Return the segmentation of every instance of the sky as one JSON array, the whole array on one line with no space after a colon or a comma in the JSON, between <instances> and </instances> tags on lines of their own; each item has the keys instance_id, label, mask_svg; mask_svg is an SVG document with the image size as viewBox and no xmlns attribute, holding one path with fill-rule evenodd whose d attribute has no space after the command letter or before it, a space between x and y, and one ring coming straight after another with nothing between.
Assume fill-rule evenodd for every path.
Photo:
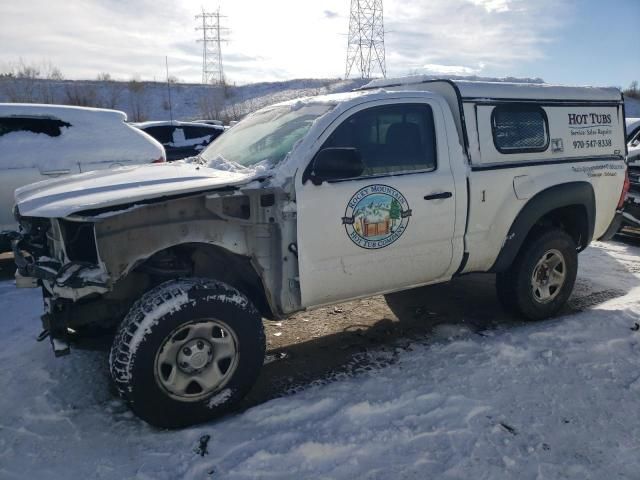
<instances>
[{"instance_id":1,"label":"sky","mask_svg":"<svg viewBox=\"0 0 640 480\"><path fill-rule=\"evenodd\" d=\"M104 71L119 79L165 80L165 55L168 59L170 75L187 82L199 82L202 75L202 46L198 41L195 16L203 9L213 11L219 7L227 30L222 48L225 76L230 83L240 84L301 78L333 78L344 77L350 0L27 0L15 1L1 0L0 8L0 72L20 63L56 66L67 79L93 79ZM550 83L627 86L634 80L640 80L640 0L384 0L384 15L387 76L414 74L471 74L493 77L539 77Z\"/></svg>"}]
</instances>

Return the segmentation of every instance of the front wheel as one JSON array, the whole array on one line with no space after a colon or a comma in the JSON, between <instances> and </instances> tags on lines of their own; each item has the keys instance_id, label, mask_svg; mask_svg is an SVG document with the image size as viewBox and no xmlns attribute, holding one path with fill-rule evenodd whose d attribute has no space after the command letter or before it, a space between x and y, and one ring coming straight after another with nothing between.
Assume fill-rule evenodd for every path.
<instances>
[{"instance_id":1,"label":"front wheel","mask_svg":"<svg viewBox=\"0 0 640 480\"><path fill-rule=\"evenodd\" d=\"M497 274L496 285L499 300L507 309L530 320L539 320L553 316L562 308L572 293L577 273L578 260L575 242L567 233L559 229L549 229L536 234L525 242L512 265L506 271Z\"/></svg>"},{"instance_id":2,"label":"front wheel","mask_svg":"<svg viewBox=\"0 0 640 480\"><path fill-rule=\"evenodd\" d=\"M147 292L132 308L120 326L110 353L110 369L113 380L121 396L138 416L152 425L167 428L178 428L215 418L229 409L249 391L257 378L264 359L265 339L261 316L252 304L242 293L223 283L205 279L179 279L169 281Z\"/></svg>"}]
</instances>

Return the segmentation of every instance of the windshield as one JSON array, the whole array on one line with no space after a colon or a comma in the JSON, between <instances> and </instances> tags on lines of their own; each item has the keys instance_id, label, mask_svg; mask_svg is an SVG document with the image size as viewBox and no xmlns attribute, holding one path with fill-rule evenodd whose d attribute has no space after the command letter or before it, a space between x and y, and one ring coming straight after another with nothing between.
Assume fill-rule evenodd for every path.
<instances>
[{"instance_id":1,"label":"windshield","mask_svg":"<svg viewBox=\"0 0 640 480\"><path fill-rule=\"evenodd\" d=\"M271 167L282 161L291 150L296 142L305 135L315 120L332 109L335 105L324 103L297 103L267 108L256 112L231 128L218 138L201 154L201 158L208 163L215 164L220 161L227 163L234 163L243 167L251 167L260 164Z\"/></svg>"}]
</instances>

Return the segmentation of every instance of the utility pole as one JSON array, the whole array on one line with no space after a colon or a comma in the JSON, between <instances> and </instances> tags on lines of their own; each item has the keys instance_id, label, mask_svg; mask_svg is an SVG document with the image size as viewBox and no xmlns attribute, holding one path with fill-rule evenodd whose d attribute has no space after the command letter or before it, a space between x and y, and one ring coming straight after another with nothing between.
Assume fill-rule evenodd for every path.
<instances>
[{"instance_id":1,"label":"utility pole","mask_svg":"<svg viewBox=\"0 0 640 480\"><path fill-rule=\"evenodd\" d=\"M202 31L202 38L196 41L203 43L202 64L202 84L224 84L224 78L222 58L221 43L226 40L222 34L229 30L221 26L220 19L225 17L220 14L219 7L214 13L208 13L204 11L195 17L198 22L197 30Z\"/></svg>"},{"instance_id":2,"label":"utility pole","mask_svg":"<svg viewBox=\"0 0 640 480\"><path fill-rule=\"evenodd\" d=\"M383 18L383 0L351 0L345 79L348 78L354 66L360 73L360 78L370 78L377 71L386 78L386 71Z\"/></svg>"}]
</instances>

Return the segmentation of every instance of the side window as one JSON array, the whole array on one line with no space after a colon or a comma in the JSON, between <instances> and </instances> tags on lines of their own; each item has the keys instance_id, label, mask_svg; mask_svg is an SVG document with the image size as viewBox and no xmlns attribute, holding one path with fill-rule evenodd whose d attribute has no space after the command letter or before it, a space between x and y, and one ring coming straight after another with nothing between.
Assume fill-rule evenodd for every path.
<instances>
[{"instance_id":1,"label":"side window","mask_svg":"<svg viewBox=\"0 0 640 480\"><path fill-rule=\"evenodd\" d=\"M173 141L172 132L173 134L173 127L165 126L152 126L143 130L164 145Z\"/></svg>"},{"instance_id":2,"label":"side window","mask_svg":"<svg viewBox=\"0 0 640 480\"><path fill-rule=\"evenodd\" d=\"M542 107L527 105L499 105L493 110L491 118L493 139L496 149L503 154L514 153L539 152L547 149L549 142L547 117Z\"/></svg>"},{"instance_id":3,"label":"side window","mask_svg":"<svg viewBox=\"0 0 640 480\"><path fill-rule=\"evenodd\" d=\"M629 144L631 147L635 147L640 146L640 129L638 129L635 134L635 136L632 136L630 141Z\"/></svg>"},{"instance_id":4,"label":"side window","mask_svg":"<svg viewBox=\"0 0 640 480\"><path fill-rule=\"evenodd\" d=\"M44 134L54 138L62 134L62 128L71 127L69 123L53 118L16 117L0 118L0 137L8 133L24 131L39 134Z\"/></svg>"},{"instance_id":5,"label":"side window","mask_svg":"<svg viewBox=\"0 0 640 480\"><path fill-rule=\"evenodd\" d=\"M433 170L436 166L436 144L433 114L430 106L422 104L403 104L375 107L358 112L343 122L325 142L322 148L341 147L351 147L359 149L365 168L362 176L369 176L411 171Z\"/></svg>"},{"instance_id":6,"label":"side window","mask_svg":"<svg viewBox=\"0 0 640 480\"><path fill-rule=\"evenodd\" d=\"M212 136L216 137L218 133L218 129L213 128L201 127L189 127L185 126L183 129L185 133L185 138L189 140L202 138L208 136Z\"/></svg>"}]
</instances>

